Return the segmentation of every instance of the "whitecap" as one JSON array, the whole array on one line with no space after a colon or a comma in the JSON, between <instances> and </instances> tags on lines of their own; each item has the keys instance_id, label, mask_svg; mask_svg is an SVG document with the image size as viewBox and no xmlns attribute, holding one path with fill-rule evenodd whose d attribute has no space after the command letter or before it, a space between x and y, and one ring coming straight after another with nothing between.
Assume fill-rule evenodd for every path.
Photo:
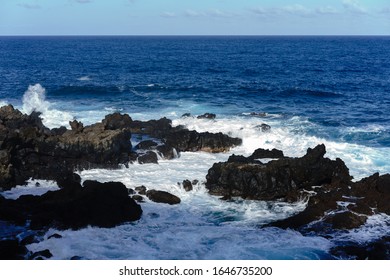
<instances>
[{"instance_id":1,"label":"whitecap","mask_svg":"<svg viewBox=\"0 0 390 280\"><path fill-rule=\"evenodd\" d=\"M68 112L59 110L52 108L53 104L46 100L46 90L39 83L34 85L30 85L27 90L24 94L22 100L23 103L22 108L22 112L26 114L30 114L34 111L41 113L41 117L44 125L50 128L65 126L69 128L69 121L73 119L73 116Z\"/></svg>"},{"instance_id":2,"label":"whitecap","mask_svg":"<svg viewBox=\"0 0 390 280\"><path fill-rule=\"evenodd\" d=\"M91 80L90 76L86 75L88 76L82 76L78 78L77 79L77 80L82 81L90 81Z\"/></svg>"}]
</instances>

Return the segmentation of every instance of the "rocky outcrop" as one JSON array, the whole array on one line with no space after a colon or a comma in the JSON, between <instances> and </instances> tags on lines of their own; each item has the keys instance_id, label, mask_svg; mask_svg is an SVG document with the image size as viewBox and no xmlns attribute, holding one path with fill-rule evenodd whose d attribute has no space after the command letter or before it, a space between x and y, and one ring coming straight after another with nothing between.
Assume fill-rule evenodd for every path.
<instances>
[{"instance_id":1,"label":"rocky outcrop","mask_svg":"<svg viewBox=\"0 0 390 280\"><path fill-rule=\"evenodd\" d=\"M142 212L141 208L134 200L129 197L127 188L121 183L116 182L100 183L96 181L85 181L82 188L81 184L76 188L77 182L73 182L73 187L64 187L57 191L50 191L41 196L24 195L15 200L7 199L2 198L0 205L0 212L3 220L7 220L16 224L24 224L29 220L31 229L43 229L49 227L55 227L61 229L78 229L89 225L101 227L112 227L125 222L138 220L141 216Z\"/></svg>"},{"instance_id":2,"label":"rocky outcrop","mask_svg":"<svg viewBox=\"0 0 390 280\"><path fill-rule=\"evenodd\" d=\"M314 189L315 193L310 198L305 210L295 215L284 220L274 222L270 225L286 228L298 229L304 231L318 231L323 234L323 228L340 229L349 229L356 228L362 225L366 222L368 216L379 213L385 213L390 215L390 208L388 204L390 200L390 175L386 174L381 176L377 173L357 182L348 182L348 184L330 184Z\"/></svg>"},{"instance_id":3,"label":"rocky outcrop","mask_svg":"<svg viewBox=\"0 0 390 280\"><path fill-rule=\"evenodd\" d=\"M313 149L308 149L307 154L301 158L282 158L278 160L273 160L266 164L258 163L244 157L237 157L229 160L223 163L215 163L206 176L207 181L206 187L211 194L225 196L237 196L248 199L265 200L273 200L283 198L289 201L296 201L300 199L301 190L309 189L313 186L318 186L337 182L346 183L350 181L351 177L348 170L343 161L339 159L333 160L324 157L325 151L325 145L320 145Z\"/></svg>"},{"instance_id":4,"label":"rocky outcrop","mask_svg":"<svg viewBox=\"0 0 390 280\"><path fill-rule=\"evenodd\" d=\"M23 183L29 178L55 179L62 174L72 173L77 168L81 169L95 167L116 167L121 163L128 162L128 155L131 150L131 133L129 129L111 129L115 126L99 123L85 127L82 123L75 121L70 121L71 131L64 128L50 130L43 125L38 113L34 112L27 116L9 105L0 108L0 185L4 190Z\"/></svg>"},{"instance_id":5,"label":"rocky outcrop","mask_svg":"<svg viewBox=\"0 0 390 280\"><path fill-rule=\"evenodd\" d=\"M180 126L172 127L171 120L164 118L159 120L141 121L132 120L129 115L116 113L108 115L100 122L92 125L84 126L81 122L74 120L70 122L71 131L63 127L50 130L43 125L38 113L34 112L27 116L9 105L0 108L0 187L5 190L21 184L30 178L54 180L63 174L71 174L75 169L102 168L116 168L120 164L127 165L129 161L137 160L141 163L157 163L157 154L163 158L170 159L177 157L180 151L196 151L223 152L228 150L232 147L241 144L241 139L230 137L221 133L202 133L191 131ZM133 151L130 140L132 132L158 139L159 143L150 140L139 143ZM137 150L143 150L139 155Z\"/></svg>"},{"instance_id":6,"label":"rocky outcrop","mask_svg":"<svg viewBox=\"0 0 390 280\"><path fill-rule=\"evenodd\" d=\"M108 114L103 122L115 123L115 128L125 128L130 130L134 134L138 134L147 135L161 140L161 141L165 146L164 150L170 150L174 149L178 152L183 151L205 151L214 153L227 151L231 148L242 144L242 140L238 138L233 138L227 135L220 133L198 132L189 130L181 126L172 127L172 121L164 117L158 120L142 121L129 121L126 114L122 115L118 114L114 116ZM208 117L212 117L213 114L207 114ZM125 119L122 122L121 117Z\"/></svg>"},{"instance_id":7,"label":"rocky outcrop","mask_svg":"<svg viewBox=\"0 0 390 280\"><path fill-rule=\"evenodd\" d=\"M277 149L267 150L260 148L258 150L257 148L249 158L252 159L273 158L284 158L284 156L283 151Z\"/></svg>"}]
</instances>

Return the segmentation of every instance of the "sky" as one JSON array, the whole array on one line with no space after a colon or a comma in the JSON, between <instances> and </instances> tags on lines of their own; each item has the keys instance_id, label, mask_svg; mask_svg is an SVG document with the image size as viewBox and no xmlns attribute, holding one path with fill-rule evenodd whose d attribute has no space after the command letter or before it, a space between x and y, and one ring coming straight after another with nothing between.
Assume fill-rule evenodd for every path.
<instances>
[{"instance_id":1,"label":"sky","mask_svg":"<svg viewBox=\"0 0 390 280\"><path fill-rule=\"evenodd\" d=\"M325 1L307 0L153 0L0 0L0 35L390 35L390 0L329 0Z\"/></svg>"}]
</instances>

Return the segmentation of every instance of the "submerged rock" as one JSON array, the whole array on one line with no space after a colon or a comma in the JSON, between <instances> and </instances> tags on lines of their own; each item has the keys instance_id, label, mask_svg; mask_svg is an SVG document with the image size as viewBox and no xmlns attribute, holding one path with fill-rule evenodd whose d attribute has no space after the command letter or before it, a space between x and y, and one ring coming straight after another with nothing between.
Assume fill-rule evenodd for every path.
<instances>
[{"instance_id":1,"label":"submerged rock","mask_svg":"<svg viewBox=\"0 0 390 280\"><path fill-rule=\"evenodd\" d=\"M197 116L198 119L215 119L216 117L216 115L212 113L207 113Z\"/></svg>"}]
</instances>

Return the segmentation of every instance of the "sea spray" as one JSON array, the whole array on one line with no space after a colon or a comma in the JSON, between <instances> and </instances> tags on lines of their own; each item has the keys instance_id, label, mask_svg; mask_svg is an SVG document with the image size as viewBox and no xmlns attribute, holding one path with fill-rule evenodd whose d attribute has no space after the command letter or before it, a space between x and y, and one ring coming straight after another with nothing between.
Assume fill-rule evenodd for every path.
<instances>
[{"instance_id":1,"label":"sea spray","mask_svg":"<svg viewBox=\"0 0 390 280\"><path fill-rule=\"evenodd\" d=\"M50 102L46 100L46 89L39 84L34 85L29 85L28 89L24 94L22 100L23 104L22 107L22 111L27 114L31 114L33 111L41 113L41 117L44 125L50 128L65 126L69 128L69 121L73 119L73 116L67 112L54 109L50 108L52 107Z\"/></svg>"}]
</instances>

